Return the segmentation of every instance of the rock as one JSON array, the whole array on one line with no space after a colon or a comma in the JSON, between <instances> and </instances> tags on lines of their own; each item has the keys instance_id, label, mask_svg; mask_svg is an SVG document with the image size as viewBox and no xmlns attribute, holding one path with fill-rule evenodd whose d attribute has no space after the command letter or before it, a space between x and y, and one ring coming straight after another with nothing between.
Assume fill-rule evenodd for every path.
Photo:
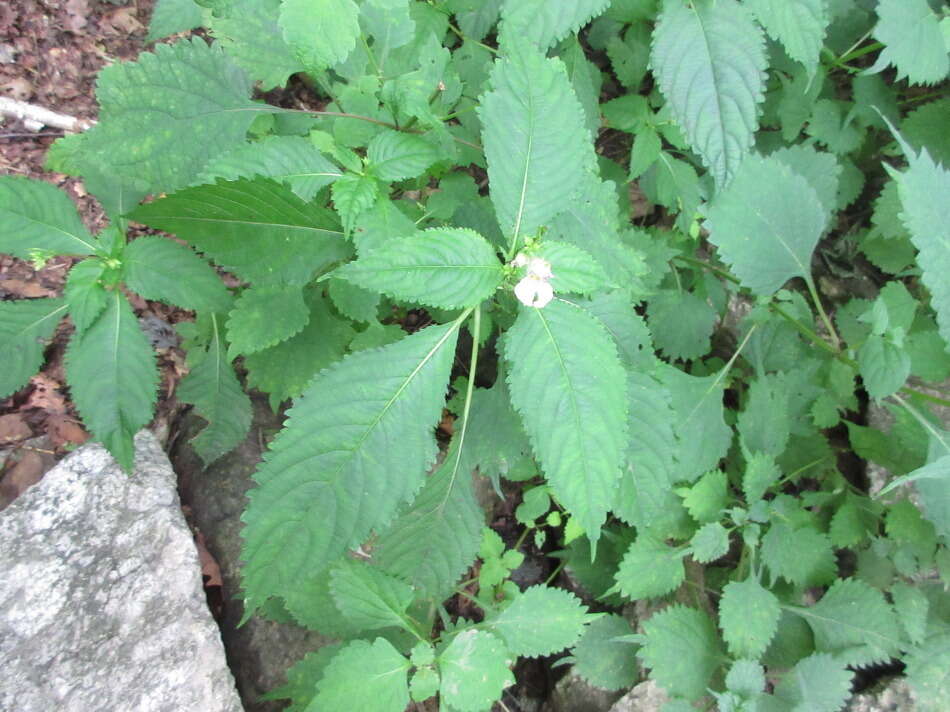
<instances>
[{"instance_id":1,"label":"rock","mask_svg":"<svg viewBox=\"0 0 950 712\"><path fill-rule=\"evenodd\" d=\"M174 472L154 436L144 431L136 436L136 470L128 476L100 445L85 445L62 461L0 514L0 653L0 709L21 712L87 712L95 710L238 712L242 709L225 657L219 633L207 608L195 545L181 512Z\"/></svg>"},{"instance_id":2,"label":"rock","mask_svg":"<svg viewBox=\"0 0 950 712\"><path fill-rule=\"evenodd\" d=\"M251 476L260 460L267 440L281 428L282 418L274 415L263 397L253 397L254 419L248 436L238 447L206 468L187 442L205 423L192 413L185 416L177 443L172 450L172 459L181 477L182 497L192 508L195 523L205 538L206 546L220 566L223 582L224 613L219 622L228 658L247 712L273 712L283 708L283 702L259 702L260 695L284 684L286 670L308 653L334 641L290 623L280 623L255 615L242 627L237 627L244 612L240 597L239 567L241 516L246 506L245 492L253 485Z\"/></svg>"},{"instance_id":3,"label":"rock","mask_svg":"<svg viewBox=\"0 0 950 712\"><path fill-rule=\"evenodd\" d=\"M917 699L904 678L898 678L893 680L883 689L876 693L862 693L853 697L846 708L845 712L912 712L917 709Z\"/></svg>"},{"instance_id":4,"label":"rock","mask_svg":"<svg viewBox=\"0 0 950 712\"><path fill-rule=\"evenodd\" d=\"M636 685L610 708L609 712L659 712L669 699L664 690L653 680L647 680Z\"/></svg>"},{"instance_id":5,"label":"rock","mask_svg":"<svg viewBox=\"0 0 950 712\"><path fill-rule=\"evenodd\" d=\"M593 686L572 669L565 676L558 681L551 696L542 708L543 712L608 712L616 701L623 695L623 691L609 691Z\"/></svg>"}]
</instances>

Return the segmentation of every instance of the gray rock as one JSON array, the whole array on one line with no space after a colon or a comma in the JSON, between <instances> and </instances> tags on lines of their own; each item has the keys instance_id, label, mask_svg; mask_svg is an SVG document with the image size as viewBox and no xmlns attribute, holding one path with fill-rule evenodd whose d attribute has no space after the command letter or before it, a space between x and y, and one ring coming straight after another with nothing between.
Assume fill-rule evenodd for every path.
<instances>
[{"instance_id":1,"label":"gray rock","mask_svg":"<svg viewBox=\"0 0 950 712\"><path fill-rule=\"evenodd\" d=\"M917 709L917 700L914 693L903 678L898 678L891 681L888 685L878 692L874 693L862 693L853 697L846 708L845 712L912 712Z\"/></svg>"},{"instance_id":2,"label":"gray rock","mask_svg":"<svg viewBox=\"0 0 950 712\"><path fill-rule=\"evenodd\" d=\"M191 413L185 417L177 444L172 448L172 459L180 475L183 498L192 508L195 523L204 536L207 548L222 569L224 610L220 625L229 662L246 709L250 712L273 712L284 707L283 702L259 702L260 695L284 684L286 670L308 653L334 641L291 623L279 623L254 614L245 625L237 627L243 615L240 593L241 516L247 504L245 493L253 484L252 477L267 442L281 428L282 420L271 411L264 398L254 395L254 416L249 435L238 447L206 468L187 442L205 423Z\"/></svg>"},{"instance_id":3,"label":"gray rock","mask_svg":"<svg viewBox=\"0 0 950 712\"><path fill-rule=\"evenodd\" d=\"M0 649L0 710L15 712L106 712L134 710L138 712L238 712L242 709L225 657L218 631L207 608L195 544L180 510L175 475L153 434L144 431L136 437L136 466L133 475L124 474L101 445L85 445L48 472L44 478L0 513Z\"/></svg>"},{"instance_id":4,"label":"gray rock","mask_svg":"<svg viewBox=\"0 0 950 712\"><path fill-rule=\"evenodd\" d=\"M670 700L663 689L653 680L647 680L636 685L610 708L609 712L658 712Z\"/></svg>"},{"instance_id":5,"label":"gray rock","mask_svg":"<svg viewBox=\"0 0 950 712\"><path fill-rule=\"evenodd\" d=\"M623 695L623 691L609 691L593 686L572 669L565 676L558 681L552 694L543 707L543 712L608 712L616 701Z\"/></svg>"}]
</instances>

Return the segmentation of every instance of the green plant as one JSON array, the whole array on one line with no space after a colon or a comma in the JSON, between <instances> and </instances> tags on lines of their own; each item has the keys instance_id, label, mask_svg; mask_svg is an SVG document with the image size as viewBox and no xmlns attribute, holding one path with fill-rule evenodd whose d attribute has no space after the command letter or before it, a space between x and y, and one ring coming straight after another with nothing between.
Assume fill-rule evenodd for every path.
<instances>
[{"instance_id":1,"label":"green plant","mask_svg":"<svg viewBox=\"0 0 950 712\"><path fill-rule=\"evenodd\" d=\"M197 322L185 329L193 370L178 393L210 421L195 447L210 460L244 437L248 407L231 365L242 356L248 385L294 404L259 470L243 521L245 609L291 619L345 641L301 660L280 692L299 710L363 709L395 712L438 693L443 710L485 710L503 695L515 657L569 653L580 674L604 688L634 684L638 660L673 698L666 709L837 711L849 697L854 670L900 658L924 709L946 709L950 661L950 437L930 408L950 403L921 385L950 377L950 213L947 11L928 0L667 0L431 0L201 0L161 0L156 9L153 37L204 24L216 41L182 40L101 72L99 125L55 144L50 163L84 178L116 225L91 239L52 188L8 178L0 182L4 250L16 255L93 254L74 267L65 299L78 333L69 362L73 396L90 429L128 465L133 430L147 420L156 378L118 286L198 310ZM20 387L42 360L40 344L67 306L51 301L4 304L0 322L18 366L5 391ZM537 548L551 547L596 602L596 614L565 590L539 584L522 590L510 580L529 532ZM474 469L515 494L523 534L511 549L485 526L469 477ZM232 302L199 256L161 238L120 239L126 218L174 234L241 282ZM286 109L252 99L252 80L268 91L293 75L321 108ZM115 395L90 405L85 387L104 334L119 337L108 374ZM846 458L851 451L890 470L890 484L874 494ZM638 631L611 609L645 598L657 609ZM892 415L892 428L869 427L862 416L868 398ZM455 433L441 457L433 429L449 408ZM406 335L407 314L420 307L434 324ZM479 574L458 582L478 557Z\"/></svg>"}]
</instances>

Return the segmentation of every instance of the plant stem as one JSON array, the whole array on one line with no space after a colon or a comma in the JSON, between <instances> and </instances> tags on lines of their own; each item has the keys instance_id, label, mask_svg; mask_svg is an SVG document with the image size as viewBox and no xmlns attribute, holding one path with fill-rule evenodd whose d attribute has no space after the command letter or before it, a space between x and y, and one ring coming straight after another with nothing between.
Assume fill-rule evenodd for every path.
<instances>
[{"instance_id":1,"label":"plant stem","mask_svg":"<svg viewBox=\"0 0 950 712\"><path fill-rule=\"evenodd\" d=\"M828 331L831 338L835 353L841 351L841 342L827 313L822 305L813 280L808 276L805 280L809 293L823 323Z\"/></svg>"}]
</instances>

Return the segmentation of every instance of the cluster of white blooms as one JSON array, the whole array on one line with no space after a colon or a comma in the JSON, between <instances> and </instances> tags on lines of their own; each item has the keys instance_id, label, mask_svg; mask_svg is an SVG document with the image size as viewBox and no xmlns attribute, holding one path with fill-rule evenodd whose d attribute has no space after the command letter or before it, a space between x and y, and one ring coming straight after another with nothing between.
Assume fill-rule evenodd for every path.
<instances>
[{"instance_id":1,"label":"cluster of white blooms","mask_svg":"<svg viewBox=\"0 0 950 712\"><path fill-rule=\"evenodd\" d=\"M515 296L525 305L538 308L546 306L554 297L554 291L549 281L553 276L550 263L539 257L530 258L520 252L511 263L517 267L527 267L527 275L517 283L514 289Z\"/></svg>"}]
</instances>

